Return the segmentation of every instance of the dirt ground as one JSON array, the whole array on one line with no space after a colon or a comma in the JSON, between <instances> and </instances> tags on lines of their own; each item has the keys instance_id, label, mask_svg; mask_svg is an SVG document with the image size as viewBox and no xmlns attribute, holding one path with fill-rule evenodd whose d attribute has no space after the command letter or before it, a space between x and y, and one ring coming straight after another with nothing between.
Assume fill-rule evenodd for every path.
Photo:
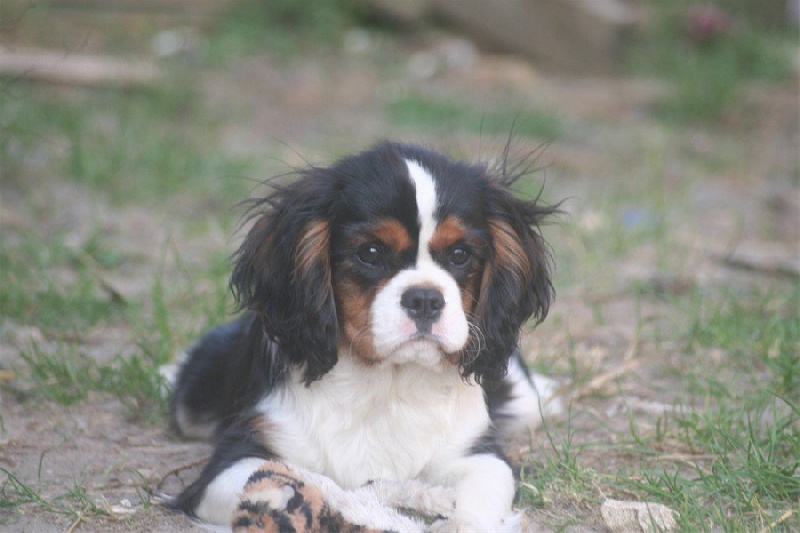
<instances>
[{"instance_id":1,"label":"dirt ground","mask_svg":"<svg viewBox=\"0 0 800 533\"><path fill-rule=\"evenodd\" d=\"M665 132L649 111L665 88L658 83L638 80L567 79L547 75L521 60L481 54L466 68L446 68L431 78L418 79L401 66L390 74L353 54L332 65L325 56L287 64L264 56L249 57L203 73L200 89L208 109L223 125L222 145L233 153L256 154L267 146L279 150L284 163L325 163L334 154L360 149L385 136L423 143L462 157L487 157L501 150L503 139L467 132L449 136L390 123L385 102L408 90L468 102L479 107L509 101L549 110L561 117L569 134L552 142L539 158L547 168L547 198L569 198L561 225L544 228L561 269L556 279L558 297L547 321L534 332L527 332L523 342L531 361L565 380L570 376L561 353L574 352L582 369L597 376L620 365L633 350L641 362L629 368L627 380L594 384L607 393L566 388L573 402L571 423L579 440L592 443L614 438L609 428L627 425L624 406L634 405L643 418L660 404L671 404L668 382L652 388L647 377L671 355L669 343L638 343L637 325L642 316L657 322L667 313L662 299L641 300L622 288L633 279L652 287L678 291L685 285L741 282L780 286L784 281L770 267L782 262L795 270L798 259L798 104L796 84L750 86L741 109L716 128L690 128L680 137ZM158 483L171 469L201 461L210 452L207 444L180 440L166 426L131 423L119 401L99 392L69 407L46 401L21 401L3 392L0 465L31 483L44 480L42 497L62 494L79 482L109 514L76 521L74 516L35 510L17 515L7 531L148 531L199 530L186 519L150 504L144 485L172 493L197 472L197 465ZM10 229L34 226L43 232L68 225L77 243L99 222L115 241L153 262L111 278L129 300L146 299L155 270L181 267L158 259L165 242L173 241L187 261L201 263L213 253L233 250L237 237L219 228L203 235L183 232L178 213L154 213L145 205L117 206L58 176L42 177L46 186L29 189L0 183L3 227ZM650 156L659 158L666 198L681 197L686 204L666 206L669 242L681 244L671 253L647 242L607 264L575 264L580 258L595 257L569 228L602 224L609 211L592 202L614 186L640 187ZM0 336L0 360L7 368L17 363L18 349L33 340L45 347L50 342L34 324L16 324ZM597 509L555 507L530 514L530 527L545 531L553 515L575 512L581 521L569 531L604 531ZM80 341L84 349L102 359L132 340L132 333L122 324L105 328ZM696 159L713 159L719 153L743 164L696 165ZM543 139L521 139L521 150L542 145ZM435 52L443 41L434 39L416 47ZM35 207L49 205L46 219L34 219ZM741 259L740 264L720 259L732 254ZM613 468L611 461L598 459L598 466Z\"/></svg>"}]
</instances>

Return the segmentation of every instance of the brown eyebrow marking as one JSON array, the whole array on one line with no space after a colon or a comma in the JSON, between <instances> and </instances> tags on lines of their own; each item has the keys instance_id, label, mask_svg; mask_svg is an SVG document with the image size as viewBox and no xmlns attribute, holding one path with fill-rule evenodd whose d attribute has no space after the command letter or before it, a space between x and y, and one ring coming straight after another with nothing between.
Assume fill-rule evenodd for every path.
<instances>
[{"instance_id":1,"label":"brown eyebrow marking","mask_svg":"<svg viewBox=\"0 0 800 533\"><path fill-rule=\"evenodd\" d=\"M432 251L440 251L445 250L457 242L466 238L467 234L467 230L459 218L453 215L449 215L438 225L434 232L428 245Z\"/></svg>"},{"instance_id":2,"label":"brown eyebrow marking","mask_svg":"<svg viewBox=\"0 0 800 533\"><path fill-rule=\"evenodd\" d=\"M381 221L375 226L371 230L372 235L380 240L384 244L394 250L404 250L410 248L413 243L411 238L405 226L396 219L386 219Z\"/></svg>"}]
</instances>

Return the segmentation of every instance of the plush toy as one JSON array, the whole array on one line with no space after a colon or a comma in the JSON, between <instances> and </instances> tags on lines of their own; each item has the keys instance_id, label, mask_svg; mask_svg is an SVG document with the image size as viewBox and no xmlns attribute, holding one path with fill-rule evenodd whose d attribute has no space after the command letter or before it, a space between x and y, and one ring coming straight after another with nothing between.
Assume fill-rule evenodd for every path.
<instances>
[{"instance_id":1,"label":"plush toy","mask_svg":"<svg viewBox=\"0 0 800 533\"><path fill-rule=\"evenodd\" d=\"M267 461L251 476L239 498L239 504L232 516L232 530L236 533L328 532L332 531L368 533L387 532L422 532L427 530L426 521L439 519L432 527L437 530L453 511L455 498L452 489L429 485L417 480L399 482L376 481L353 490L345 490L327 477L276 461Z\"/></svg>"}]
</instances>

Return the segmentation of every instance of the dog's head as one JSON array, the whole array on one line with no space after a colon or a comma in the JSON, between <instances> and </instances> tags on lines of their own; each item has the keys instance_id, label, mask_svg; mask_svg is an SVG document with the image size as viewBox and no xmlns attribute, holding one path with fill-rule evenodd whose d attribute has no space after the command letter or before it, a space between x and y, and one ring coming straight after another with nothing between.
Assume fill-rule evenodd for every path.
<instances>
[{"instance_id":1,"label":"dog's head","mask_svg":"<svg viewBox=\"0 0 800 533\"><path fill-rule=\"evenodd\" d=\"M240 305L260 314L266 334L281 345L281 352L294 364L302 366L306 383L314 382L334 366L339 356L352 357L367 365L417 364L440 369L456 366L465 378L495 380L505 374L508 358L516 346L521 325L531 318L544 319L553 294L548 249L538 230L540 221L557 209L514 197L508 187L517 176L490 172L486 166L458 163L434 152L408 145L386 143L327 167L304 170L288 185L277 186L272 195L255 201L256 220L236 255L231 285Z\"/></svg>"}]
</instances>

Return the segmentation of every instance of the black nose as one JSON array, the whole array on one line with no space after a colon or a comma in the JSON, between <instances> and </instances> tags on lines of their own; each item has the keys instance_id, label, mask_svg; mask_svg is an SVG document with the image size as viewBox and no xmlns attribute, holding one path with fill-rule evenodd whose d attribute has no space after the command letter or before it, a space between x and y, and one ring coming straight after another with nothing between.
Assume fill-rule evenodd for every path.
<instances>
[{"instance_id":1,"label":"black nose","mask_svg":"<svg viewBox=\"0 0 800 533\"><path fill-rule=\"evenodd\" d=\"M445 305L443 294L437 289L429 287L415 286L409 288L402 294L400 302L409 317L416 321L418 330L424 333L430 332L432 324L438 320Z\"/></svg>"}]
</instances>

